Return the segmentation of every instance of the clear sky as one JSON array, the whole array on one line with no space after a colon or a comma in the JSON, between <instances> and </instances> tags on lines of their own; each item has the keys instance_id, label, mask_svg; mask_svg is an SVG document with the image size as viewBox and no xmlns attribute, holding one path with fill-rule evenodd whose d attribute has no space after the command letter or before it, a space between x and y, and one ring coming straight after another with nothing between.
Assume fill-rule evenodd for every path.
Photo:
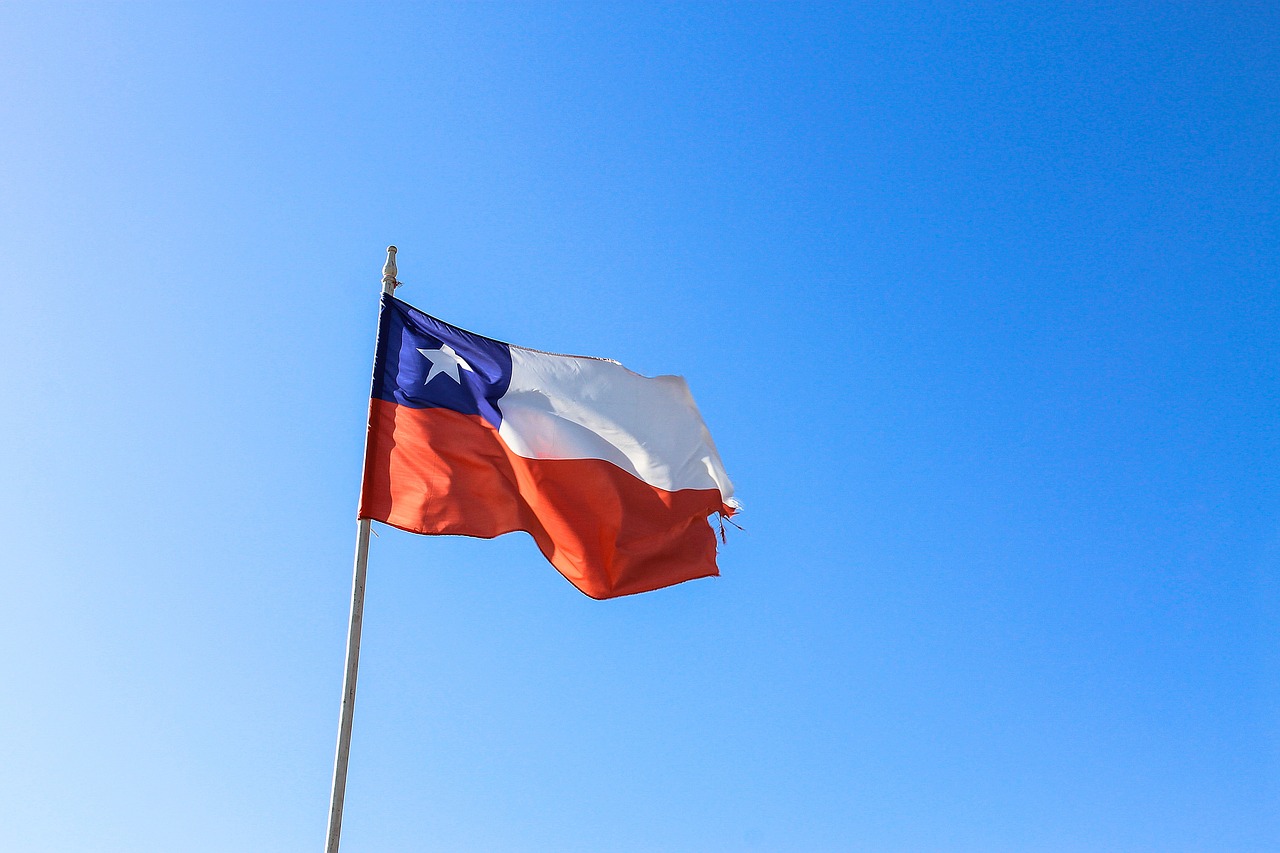
<instances>
[{"instance_id":1,"label":"clear sky","mask_svg":"<svg viewBox=\"0 0 1280 853\"><path fill-rule=\"evenodd\" d=\"M0 566L0 849L25 853L322 849L343 661L360 460L383 247L400 246L401 297L453 323L534 348L614 357L639 372L686 375L747 509L720 555L722 577L602 603L574 591L521 533L490 542L416 537L382 527L373 543L343 851L1255 851L1280 849L1280 15L1273 4L925 4L913 5L389 4L4 3L0 8Z\"/></svg>"}]
</instances>

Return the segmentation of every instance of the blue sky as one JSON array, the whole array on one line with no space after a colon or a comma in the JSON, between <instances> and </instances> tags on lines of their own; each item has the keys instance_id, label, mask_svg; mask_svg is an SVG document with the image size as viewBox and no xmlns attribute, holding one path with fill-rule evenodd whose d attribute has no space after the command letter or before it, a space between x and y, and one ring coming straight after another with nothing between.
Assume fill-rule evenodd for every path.
<instances>
[{"instance_id":1,"label":"blue sky","mask_svg":"<svg viewBox=\"0 0 1280 853\"><path fill-rule=\"evenodd\" d=\"M11 4L0 7L0 507L6 616L0 623L0 848L24 851L308 851L322 847L339 696L362 439L383 247L398 244L403 298L453 323L534 348L614 357L637 371L686 375L747 509L720 556L723 577L601 603L570 588L523 534L489 542L415 537L382 527L373 545L343 851L919 851L1263 850L1280 848L1280 431L1280 210L1280 16L1266 5L596 5Z\"/></svg>"}]
</instances>

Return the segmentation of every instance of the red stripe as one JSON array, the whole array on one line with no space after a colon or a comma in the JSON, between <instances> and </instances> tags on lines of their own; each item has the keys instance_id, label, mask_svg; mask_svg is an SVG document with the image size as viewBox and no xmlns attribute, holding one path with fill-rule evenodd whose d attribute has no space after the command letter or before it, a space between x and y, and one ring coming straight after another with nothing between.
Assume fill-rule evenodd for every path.
<instances>
[{"instance_id":1,"label":"red stripe","mask_svg":"<svg viewBox=\"0 0 1280 853\"><path fill-rule=\"evenodd\" d=\"M723 509L718 489L664 491L603 460L530 460L509 451L494 427L479 417L444 409L415 409L376 399L371 401L368 453L359 515L415 533L461 535L488 538L519 530L530 533L544 555L573 585L592 598L608 598L647 591L696 578L719 575L715 563L715 537L706 517Z\"/></svg>"}]
</instances>

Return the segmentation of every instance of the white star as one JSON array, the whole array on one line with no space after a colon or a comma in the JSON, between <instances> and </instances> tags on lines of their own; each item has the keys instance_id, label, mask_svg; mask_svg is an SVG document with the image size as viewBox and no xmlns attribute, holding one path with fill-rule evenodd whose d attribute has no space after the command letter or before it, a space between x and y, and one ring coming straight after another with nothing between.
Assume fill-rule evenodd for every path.
<instances>
[{"instance_id":1,"label":"white star","mask_svg":"<svg viewBox=\"0 0 1280 853\"><path fill-rule=\"evenodd\" d=\"M440 348L435 350L418 348L418 352L433 363L424 384L428 384L437 374L446 374L457 383L461 385L459 367L469 371L474 372L473 368L447 344L442 343Z\"/></svg>"}]
</instances>

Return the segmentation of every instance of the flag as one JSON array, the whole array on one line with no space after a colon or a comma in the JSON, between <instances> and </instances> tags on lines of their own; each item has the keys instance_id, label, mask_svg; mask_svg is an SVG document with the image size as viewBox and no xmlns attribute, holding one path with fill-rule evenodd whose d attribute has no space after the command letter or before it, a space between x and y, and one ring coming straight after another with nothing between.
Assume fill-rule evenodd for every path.
<instances>
[{"instance_id":1,"label":"flag","mask_svg":"<svg viewBox=\"0 0 1280 853\"><path fill-rule=\"evenodd\" d=\"M588 597L602 599L642 592L697 578L717 575L715 537L708 516L734 514L733 487L684 380L676 376L643 377L607 359L552 354L507 344L454 327L384 293L381 309L359 515L414 533L492 538L511 531L527 531L551 564Z\"/></svg>"}]
</instances>

